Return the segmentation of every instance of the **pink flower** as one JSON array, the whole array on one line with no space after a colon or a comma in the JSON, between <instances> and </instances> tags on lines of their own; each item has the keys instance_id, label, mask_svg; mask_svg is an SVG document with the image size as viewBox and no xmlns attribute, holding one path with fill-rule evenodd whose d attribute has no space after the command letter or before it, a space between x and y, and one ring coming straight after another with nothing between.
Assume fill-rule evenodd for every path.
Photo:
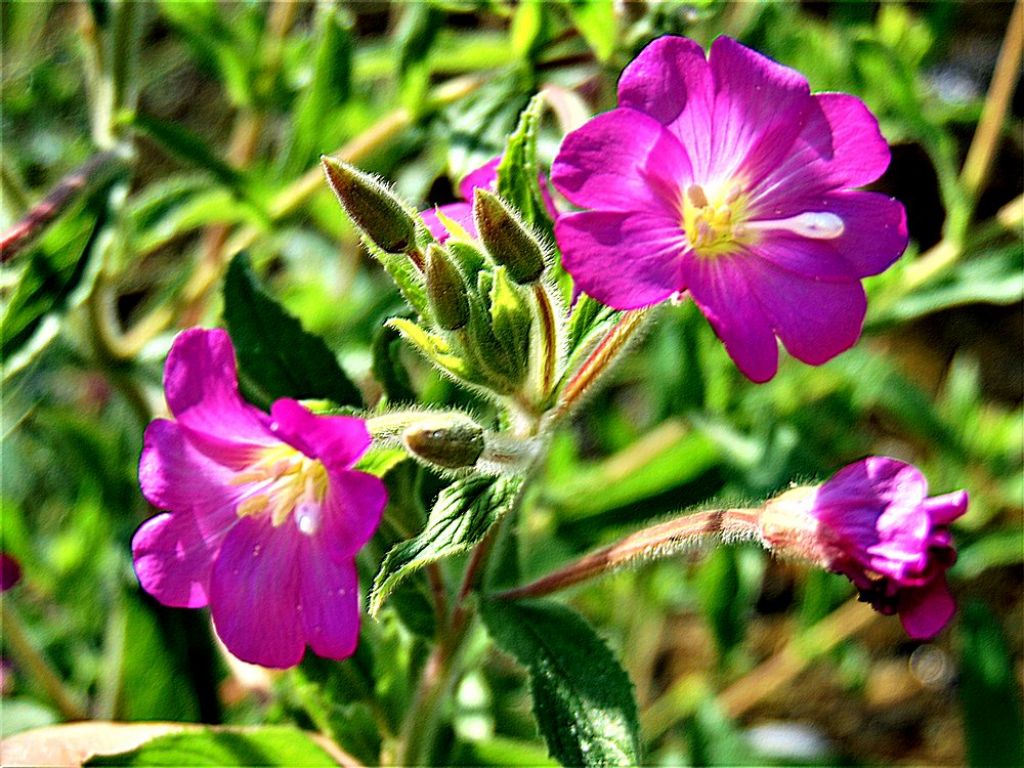
<instances>
[{"instance_id":1,"label":"pink flower","mask_svg":"<svg viewBox=\"0 0 1024 768\"><path fill-rule=\"evenodd\" d=\"M420 215L431 234L440 243L444 243L451 235L437 213L454 221L472 237L478 237L473 214L473 189L480 188L494 192L497 187L497 170L502 158L499 155L482 166L470 172L459 184L460 201L422 211ZM545 179L542 175L539 180L541 191L549 215L553 220L558 216Z\"/></svg>"},{"instance_id":2,"label":"pink flower","mask_svg":"<svg viewBox=\"0 0 1024 768\"><path fill-rule=\"evenodd\" d=\"M21 577L21 567L17 560L5 552L0 552L0 592L5 591L17 584Z\"/></svg>"},{"instance_id":3,"label":"pink flower","mask_svg":"<svg viewBox=\"0 0 1024 768\"><path fill-rule=\"evenodd\" d=\"M850 189L875 181L888 166L890 152L875 119L860 100L847 94L812 94L803 76L723 36L714 41L708 58L695 42L681 37L663 37L650 44L623 72L618 86L619 108L598 116L566 137L551 170L554 186L573 203L592 210L560 216L554 228L565 266L583 290L618 310L648 306L688 290L743 373L756 382L768 381L777 371L777 336L793 356L807 363L821 364L853 345L860 335L867 302L859 279L883 271L901 255L907 243L905 212L900 202L880 194Z\"/></svg>"},{"instance_id":4,"label":"pink flower","mask_svg":"<svg viewBox=\"0 0 1024 768\"><path fill-rule=\"evenodd\" d=\"M236 657L269 667L291 667L300 661L308 644L317 655L341 660L354 653L359 631L359 599L355 555L374 533L387 500L381 480L351 468L371 442L363 420L351 417L314 415L293 399L276 400L269 415L245 402L239 395L234 350L224 330L189 329L175 338L165 369L165 395L174 420L155 419L146 430L139 471L142 491L151 504L168 511L143 523L132 541L135 569L144 589L167 606L195 608L209 605L217 633Z\"/></svg>"},{"instance_id":5,"label":"pink flower","mask_svg":"<svg viewBox=\"0 0 1024 768\"><path fill-rule=\"evenodd\" d=\"M760 532L765 543L781 554L800 556L847 576L859 590L862 598L886 616L897 612L906 631L912 638L927 639L941 631L956 610L944 573L957 559L948 525L967 511L968 495L963 490L928 499L926 480L916 467L888 457L871 457L845 467L820 487L796 488L767 503L760 516Z\"/></svg>"}]
</instances>

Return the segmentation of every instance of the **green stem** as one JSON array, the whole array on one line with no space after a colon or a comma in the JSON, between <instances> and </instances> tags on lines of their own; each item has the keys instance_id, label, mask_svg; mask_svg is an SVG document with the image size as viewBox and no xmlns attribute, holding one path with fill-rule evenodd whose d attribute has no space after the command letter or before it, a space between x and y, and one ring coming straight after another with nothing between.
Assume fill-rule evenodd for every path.
<instances>
[{"instance_id":1,"label":"green stem","mask_svg":"<svg viewBox=\"0 0 1024 768\"><path fill-rule=\"evenodd\" d=\"M77 696L69 690L44 656L33 645L17 611L10 603L10 597L2 597L0 601L0 616L2 624L4 642L17 663L45 692L62 716L68 720L82 720L88 717L88 712Z\"/></svg>"}]
</instances>

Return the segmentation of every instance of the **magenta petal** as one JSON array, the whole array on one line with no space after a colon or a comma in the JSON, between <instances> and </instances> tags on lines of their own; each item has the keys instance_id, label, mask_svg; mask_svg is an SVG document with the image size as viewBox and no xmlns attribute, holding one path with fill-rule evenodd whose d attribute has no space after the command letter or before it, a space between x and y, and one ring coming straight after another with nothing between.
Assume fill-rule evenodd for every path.
<instances>
[{"instance_id":1,"label":"magenta petal","mask_svg":"<svg viewBox=\"0 0 1024 768\"><path fill-rule=\"evenodd\" d=\"M193 433L203 446L222 446L225 450L250 444L269 445L275 441L266 428L266 415L244 401L239 394L234 350L229 335L221 329L192 328L182 332L176 337L168 355L165 371L165 392L169 407L179 423Z\"/></svg>"},{"instance_id":2,"label":"magenta petal","mask_svg":"<svg viewBox=\"0 0 1024 768\"><path fill-rule=\"evenodd\" d=\"M355 561L351 557L335 560L326 550L315 547L308 547L301 568L301 578L299 595L301 623L305 641L318 656L334 659L343 659L351 656L357 645L360 625L358 583Z\"/></svg>"},{"instance_id":3,"label":"magenta petal","mask_svg":"<svg viewBox=\"0 0 1024 768\"><path fill-rule=\"evenodd\" d=\"M780 269L761 258L746 265L749 282L771 322L771 326L791 355L804 362L814 365L822 364L854 345L859 338L866 310L866 297L860 282L822 282Z\"/></svg>"},{"instance_id":4,"label":"magenta petal","mask_svg":"<svg viewBox=\"0 0 1024 768\"><path fill-rule=\"evenodd\" d=\"M465 176L459 184L459 193L463 200L472 201L474 196L473 190L478 187L494 191L497 181L497 170L502 158L500 156L494 158Z\"/></svg>"},{"instance_id":5,"label":"magenta petal","mask_svg":"<svg viewBox=\"0 0 1024 768\"><path fill-rule=\"evenodd\" d=\"M638 111L620 108L600 115L566 136L552 167L552 183L565 197L578 206L616 211L645 211L678 217L682 190L692 175L688 158L679 141L654 119Z\"/></svg>"},{"instance_id":6,"label":"magenta petal","mask_svg":"<svg viewBox=\"0 0 1024 768\"><path fill-rule=\"evenodd\" d=\"M711 132L713 161L707 171L713 176L730 176L741 168L755 179L762 175L758 169L772 166L782 161L790 151L808 114L817 109L806 80L801 74L770 59L728 37L720 36L712 43L709 60L714 85L715 97Z\"/></svg>"},{"instance_id":7,"label":"magenta petal","mask_svg":"<svg viewBox=\"0 0 1024 768\"><path fill-rule=\"evenodd\" d=\"M371 440L364 420L355 417L314 415L294 399L278 399L271 407L272 424L271 429L275 435L311 458L319 459L328 469L339 470L350 467L369 447Z\"/></svg>"},{"instance_id":8,"label":"magenta petal","mask_svg":"<svg viewBox=\"0 0 1024 768\"><path fill-rule=\"evenodd\" d=\"M873 456L851 464L843 468L823 485L818 494L818 506L824 509L845 505L852 507L860 506L876 509L894 504L915 505L923 500L927 492L927 482L920 470L908 463L888 457Z\"/></svg>"},{"instance_id":9,"label":"magenta petal","mask_svg":"<svg viewBox=\"0 0 1024 768\"><path fill-rule=\"evenodd\" d=\"M144 445L140 459L139 476L141 490L148 501L156 507L166 510L201 510L209 512L236 505L242 490L233 484L234 472L206 454L196 450L177 423L163 419L155 419L147 428L144 435ZM225 458L233 459L233 452L229 450Z\"/></svg>"},{"instance_id":10,"label":"magenta petal","mask_svg":"<svg viewBox=\"0 0 1024 768\"><path fill-rule=\"evenodd\" d=\"M226 518L220 531L211 531L200 526L195 516L186 512L160 514L145 522L133 536L132 549L135 571L143 588L161 603L172 607L199 608L207 604L211 568L223 538L236 518L232 515Z\"/></svg>"},{"instance_id":11,"label":"magenta petal","mask_svg":"<svg viewBox=\"0 0 1024 768\"><path fill-rule=\"evenodd\" d=\"M268 667L285 668L298 664L304 653L305 646L299 612L301 570L304 566L302 559L301 534L286 524L274 529L268 515L241 518L225 538L211 574L209 602L217 634L233 654L244 661Z\"/></svg>"},{"instance_id":12,"label":"magenta petal","mask_svg":"<svg viewBox=\"0 0 1024 768\"><path fill-rule=\"evenodd\" d=\"M763 382L773 378L778 366L778 349L770 321L748 282L749 265L756 257L726 255L710 258L702 258L691 255L685 260L685 280L694 300L705 315L740 370L754 382Z\"/></svg>"},{"instance_id":13,"label":"magenta petal","mask_svg":"<svg viewBox=\"0 0 1024 768\"><path fill-rule=\"evenodd\" d=\"M926 499L921 504L927 512L934 526L947 525L966 513L969 500L968 493L962 490Z\"/></svg>"},{"instance_id":14,"label":"magenta petal","mask_svg":"<svg viewBox=\"0 0 1024 768\"><path fill-rule=\"evenodd\" d=\"M683 289L680 273L681 255L685 247L684 236L677 222L667 217L641 213L590 211L560 216L555 225L555 234L563 254L563 264L581 289L603 303L618 309L631 309L656 303Z\"/></svg>"},{"instance_id":15,"label":"magenta petal","mask_svg":"<svg viewBox=\"0 0 1024 768\"><path fill-rule=\"evenodd\" d=\"M832 185L839 187L856 187L868 184L878 179L886 170L890 161L890 149L880 131L878 122L861 100L851 95L839 93L816 94L815 98L825 115L831 130L833 154L827 160L828 177Z\"/></svg>"},{"instance_id":16,"label":"magenta petal","mask_svg":"<svg viewBox=\"0 0 1024 768\"><path fill-rule=\"evenodd\" d=\"M322 510L324 528L319 535L327 542L325 546L336 559L352 557L373 535L379 525L387 500L386 488L382 480L370 474L346 470L331 471L328 491Z\"/></svg>"},{"instance_id":17,"label":"magenta petal","mask_svg":"<svg viewBox=\"0 0 1024 768\"><path fill-rule=\"evenodd\" d=\"M704 51L693 41L685 38L666 36L653 41L626 67L619 81L618 92L620 107L628 107L647 114L668 128L682 143L699 178L707 178L712 163L710 130L713 98L711 73Z\"/></svg>"},{"instance_id":18,"label":"magenta petal","mask_svg":"<svg viewBox=\"0 0 1024 768\"><path fill-rule=\"evenodd\" d=\"M770 208L774 215L754 217L761 222L782 219L808 212L823 212L836 214L844 223L843 235L833 239L814 239L783 231L768 232L750 249L770 262L784 269L814 279L832 281L850 281L882 272L902 255L908 239L904 207L897 201L878 193L855 191L834 191L818 197L794 195L777 203L772 200L761 203L760 208Z\"/></svg>"},{"instance_id":19,"label":"magenta petal","mask_svg":"<svg viewBox=\"0 0 1024 768\"><path fill-rule=\"evenodd\" d=\"M941 631L953 616L956 606L944 576L939 576L923 587L904 589L901 594L898 609L901 622L908 635L913 639L924 640L931 639Z\"/></svg>"}]
</instances>

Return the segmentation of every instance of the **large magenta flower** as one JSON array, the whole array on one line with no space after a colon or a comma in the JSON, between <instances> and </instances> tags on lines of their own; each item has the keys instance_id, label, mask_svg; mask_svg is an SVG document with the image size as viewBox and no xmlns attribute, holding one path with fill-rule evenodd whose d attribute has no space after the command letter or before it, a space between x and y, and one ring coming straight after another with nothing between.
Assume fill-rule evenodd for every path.
<instances>
[{"instance_id":1,"label":"large magenta flower","mask_svg":"<svg viewBox=\"0 0 1024 768\"><path fill-rule=\"evenodd\" d=\"M805 77L724 36L713 41L708 58L697 44L685 38L663 37L650 44L623 72L618 87L619 107L595 118L566 137L551 171L554 186L574 204L592 210L561 216L554 227L565 265L581 289L618 310L648 306L687 290L709 320L742 372L756 382L769 380L777 371L777 335L792 355L811 364L821 364L856 343L867 307L860 279L883 271L901 255L907 243L905 212L900 202L880 194L850 189L875 181L889 165L890 153L876 121L861 101L847 94L811 94Z\"/></svg>"},{"instance_id":2,"label":"large magenta flower","mask_svg":"<svg viewBox=\"0 0 1024 768\"><path fill-rule=\"evenodd\" d=\"M965 513L969 496L963 491L927 498L927 481L916 467L887 457L871 457L845 467L820 487L792 489L766 505L761 515L761 535L766 543L781 554L801 556L848 577L860 591L862 599L887 616L897 612L909 636L923 640L937 634L952 617L955 607L944 573L957 560L948 524Z\"/></svg>"},{"instance_id":3,"label":"large magenta flower","mask_svg":"<svg viewBox=\"0 0 1024 768\"><path fill-rule=\"evenodd\" d=\"M374 533L387 500L381 480L351 468L371 442L364 422L358 418L314 415L293 399L276 400L269 415L245 402L239 395L234 352L229 336L222 330L189 329L175 338L165 369L166 398L174 420L155 419L146 430L139 472L142 491L152 504L166 511L143 524L133 539L134 566L144 589L168 606L196 608L209 605L217 633L231 652L246 661L270 667L290 667L300 662L307 644L319 655L340 660L355 650L359 628L359 599L355 555Z\"/></svg>"}]
</instances>

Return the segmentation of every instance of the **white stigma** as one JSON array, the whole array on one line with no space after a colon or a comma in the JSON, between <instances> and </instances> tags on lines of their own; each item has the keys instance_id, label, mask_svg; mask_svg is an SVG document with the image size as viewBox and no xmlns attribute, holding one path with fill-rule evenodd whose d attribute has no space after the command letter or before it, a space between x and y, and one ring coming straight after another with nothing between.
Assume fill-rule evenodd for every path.
<instances>
[{"instance_id":1,"label":"white stigma","mask_svg":"<svg viewBox=\"0 0 1024 768\"><path fill-rule=\"evenodd\" d=\"M302 533L308 536L313 535L320 529L322 504L317 501L312 477L307 476L306 481L305 494L296 504L294 512L296 525Z\"/></svg>"},{"instance_id":2,"label":"white stigma","mask_svg":"<svg viewBox=\"0 0 1024 768\"><path fill-rule=\"evenodd\" d=\"M817 240L828 240L838 238L843 234L845 227L843 220L836 214L829 212L806 212L786 219L770 220L748 221L736 227L737 234L743 233L737 230L755 231L782 231Z\"/></svg>"}]
</instances>

